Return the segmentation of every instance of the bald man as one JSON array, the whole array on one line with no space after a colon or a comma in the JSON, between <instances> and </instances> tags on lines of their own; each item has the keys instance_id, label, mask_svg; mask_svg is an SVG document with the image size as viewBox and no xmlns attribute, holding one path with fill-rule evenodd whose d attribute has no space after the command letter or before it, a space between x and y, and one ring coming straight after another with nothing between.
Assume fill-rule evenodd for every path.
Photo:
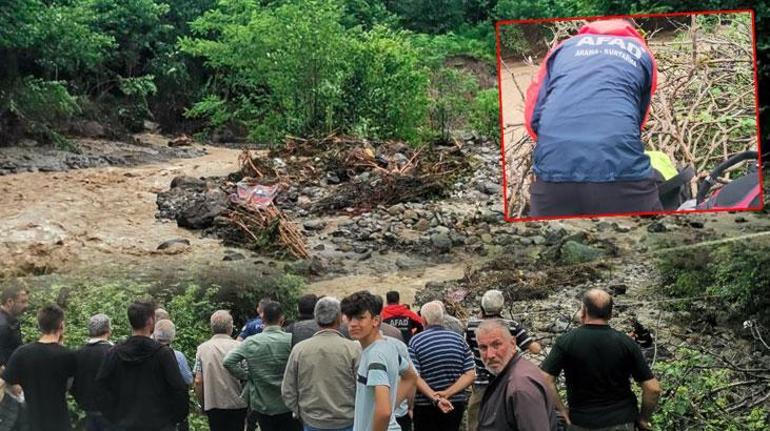
<instances>
[{"instance_id":1,"label":"bald man","mask_svg":"<svg viewBox=\"0 0 770 431\"><path fill-rule=\"evenodd\" d=\"M606 431L633 431L637 428L644 430L651 429L650 419L661 391L660 386L643 357L639 346L627 335L610 327L608 323L612 315L613 298L604 290L592 289L584 293L580 314L581 326L557 338L548 356L541 365L550 392L560 412L570 426L571 431L597 430ZM565 373L567 388L568 408L561 402L556 385L557 378L563 369ZM640 411L630 383L631 377L642 387L642 403Z\"/></svg>"}]
</instances>

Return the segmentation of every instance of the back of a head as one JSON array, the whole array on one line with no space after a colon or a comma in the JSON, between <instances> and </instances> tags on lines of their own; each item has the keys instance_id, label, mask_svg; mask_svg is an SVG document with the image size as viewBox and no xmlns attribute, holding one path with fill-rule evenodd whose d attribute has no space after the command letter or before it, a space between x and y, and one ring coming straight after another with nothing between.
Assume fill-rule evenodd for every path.
<instances>
[{"instance_id":1,"label":"back of a head","mask_svg":"<svg viewBox=\"0 0 770 431\"><path fill-rule=\"evenodd\" d=\"M111 332L111 320L106 314L100 313L90 317L88 324L88 331L89 337L93 338L100 337L110 332Z\"/></svg>"},{"instance_id":2,"label":"back of a head","mask_svg":"<svg viewBox=\"0 0 770 431\"><path fill-rule=\"evenodd\" d=\"M368 291L358 291L344 298L341 302L341 309L343 314L349 318L358 317L368 310L373 317L381 314L383 306L383 300L378 296L374 295Z\"/></svg>"},{"instance_id":3,"label":"back of a head","mask_svg":"<svg viewBox=\"0 0 770 431\"><path fill-rule=\"evenodd\" d=\"M498 316L502 311L504 304L504 297L503 293L499 290L494 289L486 291L482 297L481 301L481 305L482 311L485 316Z\"/></svg>"},{"instance_id":4,"label":"back of a head","mask_svg":"<svg viewBox=\"0 0 770 431\"><path fill-rule=\"evenodd\" d=\"M225 310L216 310L212 315L210 319L210 326L213 334L225 334L229 335L232 333L233 325L233 320L232 316L229 311Z\"/></svg>"},{"instance_id":5,"label":"back of a head","mask_svg":"<svg viewBox=\"0 0 770 431\"><path fill-rule=\"evenodd\" d=\"M38 311L37 316L38 325L39 329L42 334L51 334L56 332L60 328L64 321L64 312L57 304L50 304L43 307Z\"/></svg>"},{"instance_id":6,"label":"back of a head","mask_svg":"<svg viewBox=\"0 0 770 431\"><path fill-rule=\"evenodd\" d=\"M583 296L583 307L588 317L608 321L612 315L613 300L610 294L600 289L589 289Z\"/></svg>"},{"instance_id":7,"label":"back of a head","mask_svg":"<svg viewBox=\"0 0 770 431\"><path fill-rule=\"evenodd\" d=\"M315 308L318 298L315 294L308 294L301 297L298 302L298 310L300 318L308 319L313 317Z\"/></svg>"},{"instance_id":8,"label":"back of a head","mask_svg":"<svg viewBox=\"0 0 770 431\"><path fill-rule=\"evenodd\" d=\"M400 295L398 291L390 291L386 293L386 302L388 305L392 305L399 304L400 300Z\"/></svg>"},{"instance_id":9,"label":"back of a head","mask_svg":"<svg viewBox=\"0 0 770 431\"><path fill-rule=\"evenodd\" d=\"M156 322L154 332L154 339L160 343L164 344L168 344L172 343L175 338L175 326L172 321L167 319L163 319Z\"/></svg>"},{"instance_id":10,"label":"back of a head","mask_svg":"<svg viewBox=\"0 0 770 431\"><path fill-rule=\"evenodd\" d=\"M436 300L437 301L432 301L425 304L421 307L420 312L421 316L424 320L427 325L439 325L443 324L444 316L444 309L443 305L440 301Z\"/></svg>"},{"instance_id":11,"label":"back of a head","mask_svg":"<svg viewBox=\"0 0 770 431\"><path fill-rule=\"evenodd\" d=\"M155 305L153 302L144 300L138 300L129 305L127 312L129 322L133 330L140 330L146 327L149 321L155 317Z\"/></svg>"},{"instance_id":12,"label":"back of a head","mask_svg":"<svg viewBox=\"0 0 770 431\"><path fill-rule=\"evenodd\" d=\"M329 327L337 323L341 313L341 308L340 301L333 297L323 297L317 301L314 311L314 317L317 324L322 327Z\"/></svg>"},{"instance_id":13,"label":"back of a head","mask_svg":"<svg viewBox=\"0 0 770 431\"><path fill-rule=\"evenodd\" d=\"M274 301L270 298L262 298L258 303L258 307L257 305L258 310L263 310L263 307L267 304Z\"/></svg>"},{"instance_id":14,"label":"back of a head","mask_svg":"<svg viewBox=\"0 0 770 431\"><path fill-rule=\"evenodd\" d=\"M265 325L276 325L280 324L283 314L281 304L275 301L270 301L263 305L262 306L262 314Z\"/></svg>"}]
</instances>

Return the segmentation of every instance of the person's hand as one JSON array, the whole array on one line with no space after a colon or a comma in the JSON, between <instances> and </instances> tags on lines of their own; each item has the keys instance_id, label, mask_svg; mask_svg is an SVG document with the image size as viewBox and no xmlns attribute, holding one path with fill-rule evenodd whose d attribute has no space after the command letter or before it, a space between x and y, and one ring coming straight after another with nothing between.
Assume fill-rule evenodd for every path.
<instances>
[{"instance_id":1,"label":"person's hand","mask_svg":"<svg viewBox=\"0 0 770 431\"><path fill-rule=\"evenodd\" d=\"M436 404L436 405L441 411L441 412L445 414L450 412L455 409L454 408L451 402L448 399L441 397Z\"/></svg>"},{"instance_id":2,"label":"person's hand","mask_svg":"<svg viewBox=\"0 0 770 431\"><path fill-rule=\"evenodd\" d=\"M652 426L650 422L648 420L639 419L636 423L638 429L645 431L649 431L652 430Z\"/></svg>"},{"instance_id":3,"label":"person's hand","mask_svg":"<svg viewBox=\"0 0 770 431\"><path fill-rule=\"evenodd\" d=\"M439 397L448 399L449 397L447 391L438 391L434 394Z\"/></svg>"},{"instance_id":4,"label":"person's hand","mask_svg":"<svg viewBox=\"0 0 770 431\"><path fill-rule=\"evenodd\" d=\"M565 408L564 410L560 412L563 419L567 426L572 424L569 415L569 408Z\"/></svg>"}]
</instances>

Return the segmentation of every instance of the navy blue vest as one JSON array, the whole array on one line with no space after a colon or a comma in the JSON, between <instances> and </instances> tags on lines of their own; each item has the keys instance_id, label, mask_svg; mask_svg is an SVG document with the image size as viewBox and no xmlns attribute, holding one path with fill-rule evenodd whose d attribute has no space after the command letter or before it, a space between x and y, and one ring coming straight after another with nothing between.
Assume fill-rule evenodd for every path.
<instances>
[{"instance_id":1,"label":"navy blue vest","mask_svg":"<svg viewBox=\"0 0 770 431\"><path fill-rule=\"evenodd\" d=\"M619 36L591 34L581 34L568 39L553 51L548 58L547 71L539 90L532 117L531 126L538 136L534 154L534 172L539 179L549 182L605 182L641 180L653 176L650 162L644 151L640 128L650 102L654 67L652 58L638 38Z\"/></svg>"}]
</instances>

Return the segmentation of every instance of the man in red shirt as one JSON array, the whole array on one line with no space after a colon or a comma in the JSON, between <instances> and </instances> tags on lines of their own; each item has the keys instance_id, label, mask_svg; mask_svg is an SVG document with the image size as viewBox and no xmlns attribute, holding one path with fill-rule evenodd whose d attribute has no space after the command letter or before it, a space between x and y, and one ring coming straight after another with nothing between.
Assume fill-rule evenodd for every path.
<instances>
[{"instance_id":1,"label":"man in red shirt","mask_svg":"<svg viewBox=\"0 0 770 431\"><path fill-rule=\"evenodd\" d=\"M410 338L415 334L423 330L423 323L421 317L410 309L408 305L400 304L400 296L398 291L390 291L386 293L386 300L387 304L382 311L382 321L395 327L401 331L405 343L408 345Z\"/></svg>"}]
</instances>

